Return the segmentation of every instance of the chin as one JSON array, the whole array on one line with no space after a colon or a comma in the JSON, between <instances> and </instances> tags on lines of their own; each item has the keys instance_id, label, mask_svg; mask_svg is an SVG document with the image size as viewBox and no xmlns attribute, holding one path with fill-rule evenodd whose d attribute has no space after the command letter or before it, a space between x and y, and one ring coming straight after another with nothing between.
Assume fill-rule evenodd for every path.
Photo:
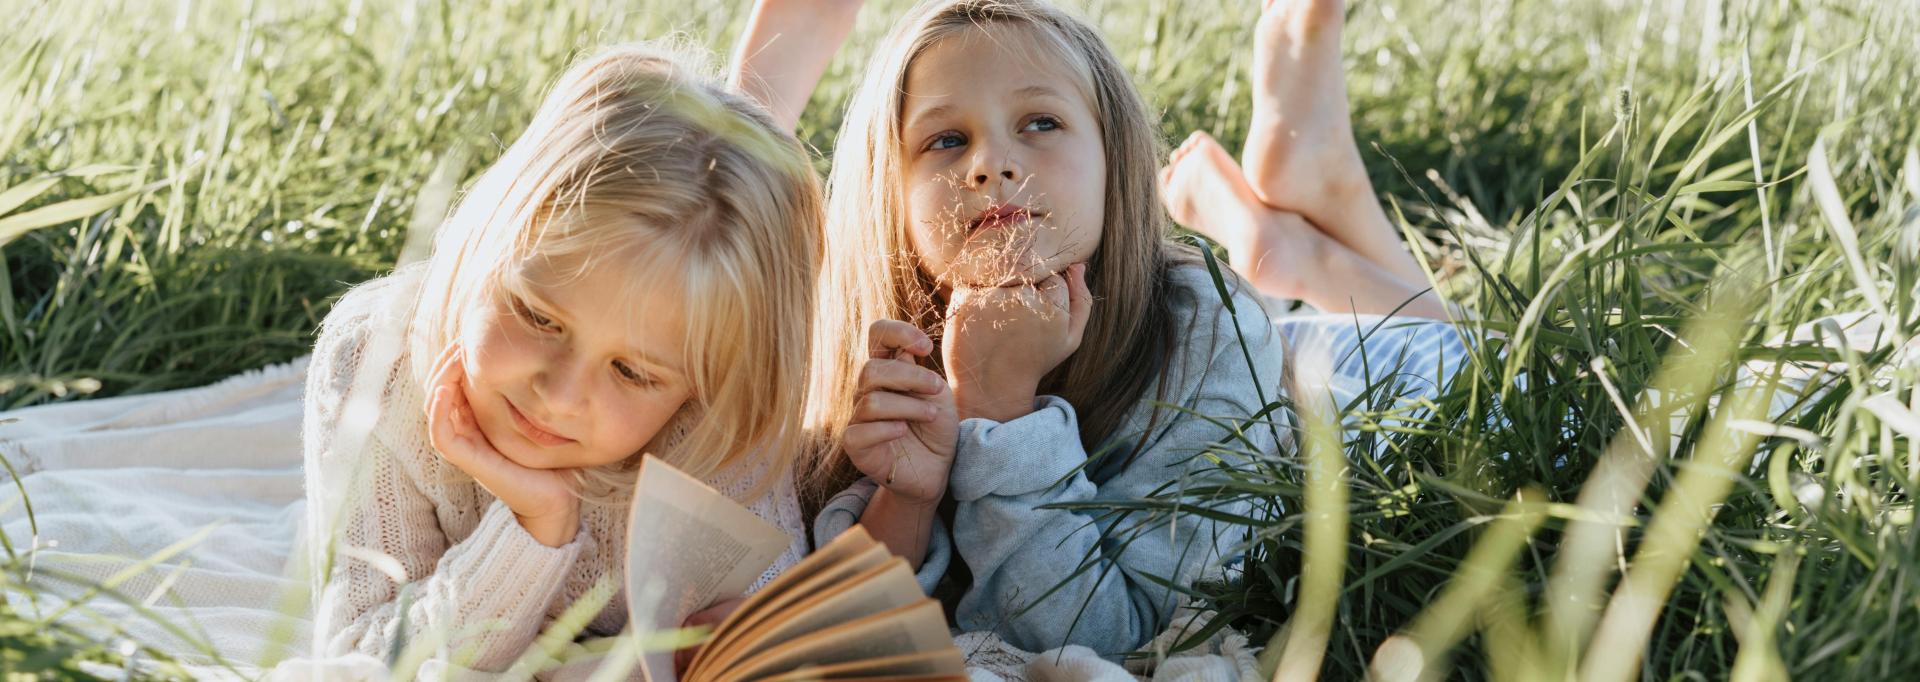
<instances>
[{"instance_id":1,"label":"chin","mask_svg":"<svg viewBox=\"0 0 1920 682\"><path fill-rule=\"evenodd\" d=\"M1062 272L1074 261L1068 256L1058 256L1053 258L1032 259L1017 263L1004 260L990 264L982 261L967 262L963 260L948 270L946 280L956 286L975 287L1010 286L1021 284L1036 284L1057 273Z\"/></svg>"},{"instance_id":2,"label":"chin","mask_svg":"<svg viewBox=\"0 0 1920 682\"><path fill-rule=\"evenodd\" d=\"M489 429L483 421L481 432L497 452L507 460L517 465L532 469L553 469L566 468L564 464L559 462L553 449L530 443L508 424ZM510 418L502 417L501 423Z\"/></svg>"},{"instance_id":3,"label":"chin","mask_svg":"<svg viewBox=\"0 0 1920 682\"><path fill-rule=\"evenodd\" d=\"M549 460L535 452L527 452L524 446L517 447L495 448L499 453L510 462L520 466L532 469L541 469L554 468L548 465Z\"/></svg>"}]
</instances>

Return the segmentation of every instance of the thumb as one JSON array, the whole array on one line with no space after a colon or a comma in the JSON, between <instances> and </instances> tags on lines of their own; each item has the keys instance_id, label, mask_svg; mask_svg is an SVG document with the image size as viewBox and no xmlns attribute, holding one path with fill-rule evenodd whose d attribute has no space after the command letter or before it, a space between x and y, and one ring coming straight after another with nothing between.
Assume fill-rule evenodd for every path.
<instances>
[{"instance_id":1,"label":"thumb","mask_svg":"<svg viewBox=\"0 0 1920 682\"><path fill-rule=\"evenodd\" d=\"M1078 263L1070 266L1067 279L1069 316L1069 339L1076 350L1083 337L1084 331L1090 316L1092 304L1092 296L1085 280L1086 263Z\"/></svg>"}]
</instances>

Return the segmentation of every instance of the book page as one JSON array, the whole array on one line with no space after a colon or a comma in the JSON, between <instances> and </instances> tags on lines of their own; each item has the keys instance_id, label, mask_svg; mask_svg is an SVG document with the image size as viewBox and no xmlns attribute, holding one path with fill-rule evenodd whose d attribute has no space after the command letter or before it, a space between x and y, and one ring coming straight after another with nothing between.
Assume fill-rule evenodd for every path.
<instances>
[{"instance_id":1,"label":"book page","mask_svg":"<svg viewBox=\"0 0 1920 682\"><path fill-rule=\"evenodd\" d=\"M734 622L750 618L766 604L780 597L785 592L802 584L811 584L811 577L864 553L879 545L862 526L856 524L822 547L814 551L777 576L751 597L719 627L722 632L732 629Z\"/></svg>"},{"instance_id":2,"label":"book page","mask_svg":"<svg viewBox=\"0 0 1920 682\"><path fill-rule=\"evenodd\" d=\"M692 677L707 679L719 673L726 666L740 661L732 655L752 643L748 637L766 622L782 620L791 605L840 587L850 579L884 565L892 555L881 545L869 544L860 552L837 563L822 567L800 581L772 594L771 599L759 599L771 590L772 584L758 593L720 625L711 639L696 658L690 669L703 672ZM784 575L774 581L783 581Z\"/></svg>"},{"instance_id":3,"label":"book page","mask_svg":"<svg viewBox=\"0 0 1920 682\"><path fill-rule=\"evenodd\" d=\"M870 616L781 644L733 668L719 677L719 682L737 682L787 672L806 664L829 665L920 652L954 648L953 639L947 628L941 604L933 599L924 599L918 603Z\"/></svg>"},{"instance_id":4,"label":"book page","mask_svg":"<svg viewBox=\"0 0 1920 682\"><path fill-rule=\"evenodd\" d=\"M948 649L823 666L804 665L792 671L769 678L765 682L802 682L808 680L858 678L880 678L895 679L950 675L964 675L965 663L958 649Z\"/></svg>"},{"instance_id":5,"label":"book page","mask_svg":"<svg viewBox=\"0 0 1920 682\"><path fill-rule=\"evenodd\" d=\"M630 626L636 636L679 628L688 616L718 600L742 595L789 546L791 538L738 503L650 454L643 461L630 510L627 555L627 590ZM652 682L677 682L671 651L647 652L640 665L644 677Z\"/></svg>"},{"instance_id":6,"label":"book page","mask_svg":"<svg viewBox=\"0 0 1920 682\"><path fill-rule=\"evenodd\" d=\"M913 604L927 598L904 558L895 556L887 563L819 594L811 596L782 610L781 614L740 636L740 652L727 651L724 661L745 660L794 638L839 624Z\"/></svg>"}]
</instances>

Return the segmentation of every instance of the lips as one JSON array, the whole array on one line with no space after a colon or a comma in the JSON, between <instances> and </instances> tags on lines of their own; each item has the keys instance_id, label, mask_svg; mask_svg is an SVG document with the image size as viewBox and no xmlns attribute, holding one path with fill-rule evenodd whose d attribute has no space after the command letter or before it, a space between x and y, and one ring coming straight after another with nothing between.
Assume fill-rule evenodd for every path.
<instances>
[{"instance_id":1,"label":"lips","mask_svg":"<svg viewBox=\"0 0 1920 682\"><path fill-rule=\"evenodd\" d=\"M564 445L575 441L560 435L542 426L520 411L511 400L505 400L516 429L524 437L536 444L544 446L551 446Z\"/></svg>"},{"instance_id":2,"label":"lips","mask_svg":"<svg viewBox=\"0 0 1920 682\"><path fill-rule=\"evenodd\" d=\"M1031 220L1036 216L1029 209L1019 206L1002 205L992 207L984 211L969 222L968 232L972 232L984 229L991 229L1013 225ZM1045 213L1038 216L1044 217Z\"/></svg>"}]
</instances>

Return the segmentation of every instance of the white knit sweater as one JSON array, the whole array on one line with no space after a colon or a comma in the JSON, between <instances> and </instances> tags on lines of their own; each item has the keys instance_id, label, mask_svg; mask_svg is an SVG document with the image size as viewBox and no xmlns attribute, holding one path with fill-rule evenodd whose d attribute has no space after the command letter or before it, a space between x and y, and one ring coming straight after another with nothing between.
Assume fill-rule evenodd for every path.
<instances>
[{"instance_id":1,"label":"white knit sweater","mask_svg":"<svg viewBox=\"0 0 1920 682\"><path fill-rule=\"evenodd\" d=\"M547 625L604 577L623 586L628 504L582 504L580 533L572 543L556 548L540 544L519 525L510 509L465 474L441 459L428 443L423 390L414 379L404 339L411 304L417 293L420 270L408 268L360 286L341 299L324 321L310 368L305 394L303 431L310 538L327 538L338 527L338 543L328 565L323 543L314 543L310 566L316 579L315 642L323 656L362 652L388 661L394 648L444 635L454 664L481 670L499 670L511 664ZM784 480L748 508L793 537L789 548L754 588L799 559L807 550L806 534L791 480ZM624 587L589 623L589 634L616 635L628 622ZM756 484L752 477L721 474L719 490L739 500Z\"/></svg>"}]
</instances>

